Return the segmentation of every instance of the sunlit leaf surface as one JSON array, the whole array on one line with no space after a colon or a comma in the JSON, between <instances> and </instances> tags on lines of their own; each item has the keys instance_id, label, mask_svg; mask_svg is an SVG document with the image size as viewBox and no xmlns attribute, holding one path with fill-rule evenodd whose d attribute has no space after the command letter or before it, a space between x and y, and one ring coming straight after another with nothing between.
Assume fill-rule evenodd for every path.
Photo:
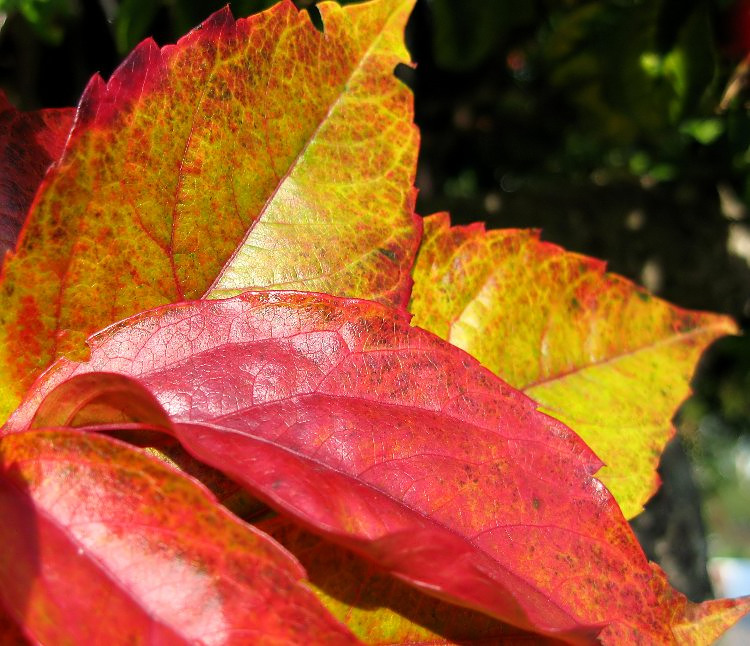
<instances>
[{"instance_id":1,"label":"sunlit leaf surface","mask_svg":"<svg viewBox=\"0 0 750 646\"><path fill-rule=\"evenodd\" d=\"M138 400L147 412L144 422L154 422L158 414L170 417L166 424L192 454L246 486L262 500L312 530L372 560L391 573L433 595L480 610L517 627L588 644L600 629L607 643L670 643L672 625L684 625L685 598L675 591L665 598L659 572L654 574L614 499L593 475L602 464L565 425L535 410L536 403L500 380L463 351L408 323L408 314L372 302L296 292L257 292L222 301L202 301L165 307L133 317L90 339L91 357L87 363L58 361L8 423L6 433L38 424L89 425L103 395L112 407L111 382L120 379L123 408ZM97 378L106 386L98 393Z\"/></svg>"},{"instance_id":2,"label":"sunlit leaf surface","mask_svg":"<svg viewBox=\"0 0 750 646\"><path fill-rule=\"evenodd\" d=\"M50 109L33 112L21 112L14 108L8 101L4 93L0 89L0 264L6 251L14 247L28 210L38 187L47 169L60 155L71 126L74 114L74 109Z\"/></svg>"},{"instance_id":3,"label":"sunlit leaf surface","mask_svg":"<svg viewBox=\"0 0 750 646\"><path fill-rule=\"evenodd\" d=\"M0 599L10 613L38 643L53 644L212 643L219 644L286 643L356 644L356 640L330 616L299 580L305 575L298 562L266 535L231 516L202 487L141 452L106 437L69 430L46 430L9 435L0 440L0 541Z\"/></svg>"},{"instance_id":4,"label":"sunlit leaf surface","mask_svg":"<svg viewBox=\"0 0 750 646\"><path fill-rule=\"evenodd\" d=\"M200 297L228 295L249 287L282 287L353 295L405 306L421 223L413 212L413 187L418 137L412 118L412 94L393 74L397 63L408 61L402 33L414 0L384 0L344 7L328 1L319 5L326 33L322 33L288 0L262 13L236 22L225 8L175 44L159 49L151 39L140 44L105 83L98 75L91 80L80 102L73 130L60 161L43 182L17 254L6 263L0 294L0 419L11 411L35 376L58 354L78 350L87 335L123 317L157 305Z\"/></svg>"},{"instance_id":5,"label":"sunlit leaf surface","mask_svg":"<svg viewBox=\"0 0 750 646\"><path fill-rule=\"evenodd\" d=\"M690 393L689 382L702 351L717 337L737 331L733 322L725 316L680 310L618 276L606 273L604 263L539 240L537 231L508 229L486 232L481 224L451 228L447 214L438 214L425 219L425 237L414 271L415 283L410 307L415 324L432 331L476 357L481 363L540 403L542 409L574 429L607 465L597 475L614 494L627 518L637 514L659 485L655 469L664 446L674 433L671 420L677 408Z\"/></svg>"}]
</instances>

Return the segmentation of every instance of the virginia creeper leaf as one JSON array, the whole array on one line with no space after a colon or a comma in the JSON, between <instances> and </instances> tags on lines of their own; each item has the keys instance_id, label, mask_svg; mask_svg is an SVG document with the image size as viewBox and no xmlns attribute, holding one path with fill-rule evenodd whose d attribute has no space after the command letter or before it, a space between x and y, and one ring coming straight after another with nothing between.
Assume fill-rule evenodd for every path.
<instances>
[{"instance_id":1,"label":"virginia creeper leaf","mask_svg":"<svg viewBox=\"0 0 750 646\"><path fill-rule=\"evenodd\" d=\"M47 169L60 155L71 127L74 114L74 109L49 109L32 112L21 112L14 108L8 101L4 93L0 89L0 263L7 249L13 249L33 198Z\"/></svg>"},{"instance_id":2,"label":"virginia creeper leaf","mask_svg":"<svg viewBox=\"0 0 750 646\"><path fill-rule=\"evenodd\" d=\"M159 49L151 39L140 44L106 82L96 75L85 90L64 155L43 182L18 251L4 266L0 320L0 405L7 415L36 375L58 354L77 349L88 335L125 316L165 303L276 286L360 296L406 306L411 282L410 273L422 224L413 211L413 182L418 145L410 90L392 74L397 64L409 59L401 36L414 0L384 0L344 7L328 1L318 5L326 33L321 33L287 0L264 12L236 22L225 8L175 44Z\"/></svg>"},{"instance_id":3,"label":"virginia creeper leaf","mask_svg":"<svg viewBox=\"0 0 750 646\"><path fill-rule=\"evenodd\" d=\"M485 231L482 225L451 227L447 213L425 218L425 234L414 271L415 283L410 307L416 324L430 330L476 357L481 363L541 404L542 409L575 430L607 465L597 475L614 495L627 518L637 515L659 485L656 467L664 446L674 433L670 418L689 393L689 381L700 354L717 337L737 331L729 317L680 309L652 296L620 276L606 273L603 262L572 253L538 239L538 232L519 230Z\"/></svg>"},{"instance_id":4,"label":"virginia creeper leaf","mask_svg":"<svg viewBox=\"0 0 750 646\"><path fill-rule=\"evenodd\" d=\"M519 630L476 611L456 606L426 595L391 576L378 567L350 551L332 544L308 532L289 520L279 516L260 522L257 526L271 535L295 555L305 567L309 579L308 584L322 603L362 641L372 645L401 644L419 645L460 644L464 646L488 646L500 644L504 646L559 645L564 642Z\"/></svg>"},{"instance_id":5,"label":"virginia creeper leaf","mask_svg":"<svg viewBox=\"0 0 750 646\"><path fill-rule=\"evenodd\" d=\"M371 302L295 292L248 292L237 298L167 306L133 317L90 339L91 357L85 364L61 359L37 382L28 399L7 422L8 433L36 423L91 424L87 405L98 406L96 394L76 399L78 381L99 379L95 373L115 373L133 381L133 396L153 397L169 416L171 430L192 454L248 487L258 497L311 530L373 560L393 574L431 594L486 612L515 626L576 642L589 642L602 626L604 640L611 634L649 643L671 643L671 625L683 623L682 606L662 603L654 588L652 570L612 496L592 475L602 464L582 441L562 423L536 410L536 403L503 382L464 352L421 329L410 327L407 313Z\"/></svg>"},{"instance_id":6,"label":"virginia creeper leaf","mask_svg":"<svg viewBox=\"0 0 750 646\"><path fill-rule=\"evenodd\" d=\"M33 639L41 643L116 644L137 643L259 643L260 638L284 643L357 643L347 630L332 618L299 580L305 575L299 563L269 537L232 517L199 485L139 451L104 436L68 430L46 430L9 435L0 440L0 516L0 538L3 548L0 558L0 600Z\"/></svg>"}]
</instances>

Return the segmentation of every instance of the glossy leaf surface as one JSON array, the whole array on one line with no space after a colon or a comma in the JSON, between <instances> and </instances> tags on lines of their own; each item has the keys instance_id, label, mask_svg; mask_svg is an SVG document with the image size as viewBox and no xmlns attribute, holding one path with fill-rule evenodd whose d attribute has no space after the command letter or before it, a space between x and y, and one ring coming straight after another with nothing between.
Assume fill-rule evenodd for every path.
<instances>
[{"instance_id":1,"label":"glossy leaf surface","mask_svg":"<svg viewBox=\"0 0 750 646\"><path fill-rule=\"evenodd\" d=\"M0 439L0 499L2 554L0 558L0 599L16 620L39 643L118 644L143 643L185 643L248 644L263 639L289 643L353 644L357 641L329 615L300 581L305 573L296 560L265 535L231 516L201 487L139 451L104 436L67 430L51 430L14 434Z\"/></svg>"},{"instance_id":2,"label":"glossy leaf surface","mask_svg":"<svg viewBox=\"0 0 750 646\"><path fill-rule=\"evenodd\" d=\"M123 407L155 398L170 418L173 432L192 454L245 485L260 498L317 533L379 563L386 570L436 596L479 609L515 626L579 642L589 642L600 628L652 643L671 640L671 625L681 619L673 604L663 604L653 589L653 572L610 493L592 475L602 464L573 432L557 421L535 410L536 404L477 364L473 358L429 333L409 326L407 313L370 302L303 293L258 292L223 301L205 301L165 307L132 318L90 339L91 357L88 363L58 362L9 421L6 433L36 424L92 424L91 410L101 406L94 385L99 377L109 385L115 372L131 392L122 389Z\"/></svg>"},{"instance_id":3,"label":"glossy leaf surface","mask_svg":"<svg viewBox=\"0 0 750 646\"><path fill-rule=\"evenodd\" d=\"M50 109L33 112L22 112L13 107L8 101L4 93L0 90L0 264L6 251L14 247L32 200L47 169L60 155L71 126L74 114L74 109Z\"/></svg>"},{"instance_id":4,"label":"glossy leaf surface","mask_svg":"<svg viewBox=\"0 0 750 646\"><path fill-rule=\"evenodd\" d=\"M161 304L202 297L226 295L248 288L282 287L353 295L406 305L421 222L413 213L415 167L418 137L412 118L412 93L392 74L397 63L408 61L402 31L414 0L380 0L343 8L329 1L319 5L326 33L321 33L287 0L260 14L236 22L225 8L172 46L160 49L149 39L138 46L106 83L94 76L80 102L75 124L61 161L43 182L18 253L5 267L0 316L0 402L8 413L35 376L58 354L76 350L88 335L121 318Z\"/></svg>"},{"instance_id":5,"label":"glossy leaf surface","mask_svg":"<svg viewBox=\"0 0 750 646\"><path fill-rule=\"evenodd\" d=\"M415 284L410 308L415 324L430 330L473 355L488 368L539 402L544 410L575 430L607 465L597 475L614 494L627 518L637 515L658 486L656 469L661 451L674 432L670 420L689 392L689 381L701 352L717 337L737 331L733 322L725 316L682 310L652 296L621 277L605 273L605 263L573 253L539 240L537 232L520 230L485 231L481 224L451 228L447 214L438 214L425 219L425 237L414 271Z\"/></svg>"}]
</instances>

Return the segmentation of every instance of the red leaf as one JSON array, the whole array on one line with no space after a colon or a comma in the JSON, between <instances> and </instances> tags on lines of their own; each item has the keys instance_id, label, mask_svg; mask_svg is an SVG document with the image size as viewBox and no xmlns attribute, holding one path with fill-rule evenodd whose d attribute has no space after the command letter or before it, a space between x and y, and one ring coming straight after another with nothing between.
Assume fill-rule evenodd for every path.
<instances>
[{"instance_id":1,"label":"red leaf","mask_svg":"<svg viewBox=\"0 0 750 646\"><path fill-rule=\"evenodd\" d=\"M14 108L8 101L4 93L0 89L0 263L7 249L14 247L28 210L38 187L50 164L59 158L73 120L74 108L50 109L33 112L21 112Z\"/></svg>"},{"instance_id":2,"label":"red leaf","mask_svg":"<svg viewBox=\"0 0 750 646\"><path fill-rule=\"evenodd\" d=\"M106 437L74 431L46 430L7 436L0 441L0 542L0 599L31 637L42 643L115 644L144 643L258 643L259 639L275 639L285 643L356 643L355 639L331 617L299 580L305 573L295 559L265 534L235 519L215 502L204 488L141 452Z\"/></svg>"},{"instance_id":3,"label":"red leaf","mask_svg":"<svg viewBox=\"0 0 750 646\"><path fill-rule=\"evenodd\" d=\"M115 372L136 379L132 396L156 398L170 416L176 434L191 453L246 485L261 498L313 530L367 557L431 594L481 610L520 627L576 641L589 641L602 625L607 632L654 644L672 640L671 624L681 621L685 599L676 592L667 604L654 589L653 572L610 493L592 476L601 463L568 427L536 411L534 402L490 373L464 352L409 324L406 314L371 302L300 293L266 292L215 302L206 301L165 307L133 317L92 338L89 363L58 362L8 423L8 431L27 427L44 396L61 383L61 390L38 411L43 423L91 423L85 405L96 402L96 390L75 400L76 375L94 381L93 371Z\"/></svg>"},{"instance_id":4,"label":"red leaf","mask_svg":"<svg viewBox=\"0 0 750 646\"><path fill-rule=\"evenodd\" d=\"M0 646L24 646L30 643L25 637L20 628L0 606Z\"/></svg>"}]
</instances>

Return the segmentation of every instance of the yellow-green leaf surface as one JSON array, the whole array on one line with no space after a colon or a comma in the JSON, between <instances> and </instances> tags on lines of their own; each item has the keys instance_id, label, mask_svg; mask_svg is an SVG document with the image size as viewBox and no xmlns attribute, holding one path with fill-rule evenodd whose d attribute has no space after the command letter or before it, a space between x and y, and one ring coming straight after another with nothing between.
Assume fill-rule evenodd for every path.
<instances>
[{"instance_id":1,"label":"yellow-green leaf surface","mask_svg":"<svg viewBox=\"0 0 750 646\"><path fill-rule=\"evenodd\" d=\"M324 25L323 34L288 0L260 14L236 22L225 8L175 44L160 49L149 39L138 46L106 83L97 75L89 84L79 104L75 124L62 156L46 177L34 201L17 251L3 266L0 317L0 418L5 419L35 376L58 354L77 350L87 335L133 313L162 304L207 296L222 297L250 288L290 288L364 297L405 306L421 223L413 211L413 182L418 144L410 90L393 76L395 65L408 60L402 33L414 0L381 0L345 7L327 1L318 5Z\"/></svg>"},{"instance_id":2,"label":"yellow-green leaf surface","mask_svg":"<svg viewBox=\"0 0 750 646\"><path fill-rule=\"evenodd\" d=\"M486 232L481 224L452 228L447 213L426 217L424 239L414 270L415 283L410 307L415 324L432 331L472 354L491 370L539 402L542 409L574 429L607 465L597 474L615 496L627 518L637 514L659 484L655 469L664 446L674 433L670 418L689 393L689 381L701 352L717 337L737 331L733 322L725 316L682 310L654 297L622 277L606 273L604 262L565 251L553 244L540 241L536 231L507 229Z\"/></svg>"},{"instance_id":3,"label":"yellow-green leaf surface","mask_svg":"<svg viewBox=\"0 0 750 646\"><path fill-rule=\"evenodd\" d=\"M674 615L679 618L671 627L677 643L681 646L709 646L750 611L750 596L740 598L711 600L696 604L685 600L683 595L676 591L668 582L663 572L652 563L654 574L652 584L663 604L682 607L682 611Z\"/></svg>"}]
</instances>

